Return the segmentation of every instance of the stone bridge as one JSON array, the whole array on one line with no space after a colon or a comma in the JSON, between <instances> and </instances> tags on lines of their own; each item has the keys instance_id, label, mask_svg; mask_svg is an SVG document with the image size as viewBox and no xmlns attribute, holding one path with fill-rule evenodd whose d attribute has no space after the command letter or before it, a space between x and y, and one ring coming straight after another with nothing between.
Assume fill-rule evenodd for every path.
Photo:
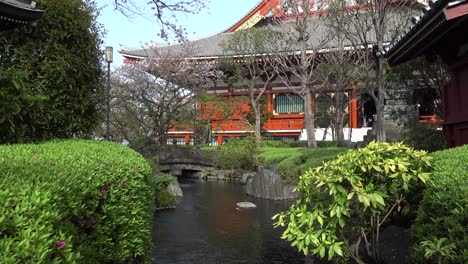
<instances>
[{"instance_id":1,"label":"stone bridge","mask_svg":"<svg viewBox=\"0 0 468 264\"><path fill-rule=\"evenodd\" d=\"M205 151L197 149L193 149L186 147L168 146L161 150L159 159L160 169L161 172L168 173L178 177L183 175L191 177L195 173L200 172L204 169L208 167L213 167L212 153Z\"/></svg>"}]
</instances>

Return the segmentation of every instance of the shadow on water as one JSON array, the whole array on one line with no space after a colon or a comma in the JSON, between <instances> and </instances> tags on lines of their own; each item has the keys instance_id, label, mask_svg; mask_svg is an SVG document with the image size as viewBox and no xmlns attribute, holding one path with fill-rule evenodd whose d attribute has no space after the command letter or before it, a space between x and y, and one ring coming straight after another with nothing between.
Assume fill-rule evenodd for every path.
<instances>
[{"instance_id":1,"label":"shadow on water","mask_svg":"<svg viewBox=\"0 0 468 264\"><path fill-rule=\"evenodd\" d=\"M320 263L300 254L285 241L280 239L282 230L273 228L272 216L277 213L288 208L292 201L276 201L260 199L245 195L244 186L215 181L211 182L189 180L184 180L180 183L185 196L179 200L177 209L156 212L153 227L153 238L155 245L155 263L161 264L194 263L206 264L217 263L230 264L247 263L251 264L310 263ZM257 205L257 209L243 210L236 209L236 202L247 201Z\"/></svg>"}]
</instances>

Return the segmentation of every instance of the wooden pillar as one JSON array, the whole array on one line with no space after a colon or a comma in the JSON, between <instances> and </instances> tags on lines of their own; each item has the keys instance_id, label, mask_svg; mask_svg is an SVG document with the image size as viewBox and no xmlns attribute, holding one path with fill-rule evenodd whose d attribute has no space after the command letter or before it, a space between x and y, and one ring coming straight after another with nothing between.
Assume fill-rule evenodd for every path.
<instances>
[{"instance_id":1,"label":"wooden pillar","mask_svg":"<svg viewBox=\"0 0 468 264\"><path fill-rule=\"evenodd\" d=\"M267 113L273 113L273 94L269 93L271 94L267 94Z\"/></svg>"},{"instance_id":2,"label":"wooden pillar","mask_svg":"<svg viewBox=\"0 0 468 264\"><path fill-rule=\"evenodd\" d=\"M219 145L220 147L223 143L223 136L222 135L218 135L217 138L218 147Z\"/></svg>"},{"instance_id":3,"label":"wooden pillar","mask_svg":"<svg viewBox=\"0 0 468 264\"><path fill-rule=\"evenodd\" d=\"M349 107L348 105L349 113L349 121L350 119L349 126L351 128L358 128L359 124L358 119L358 104L356 96L356 91L353 89L348 92L349 100Z\"/></svg>"},{"instance_id":4,"label":"wooden pillar","mask_svg":"<svg viewBox=\"0 0 468 264\"><path fill-rule=\"evenodd\" d=\"M185 135L184 138L184 142L185 144L189 144L190 142L190 135Z\"/></svg>"}]
</instances>

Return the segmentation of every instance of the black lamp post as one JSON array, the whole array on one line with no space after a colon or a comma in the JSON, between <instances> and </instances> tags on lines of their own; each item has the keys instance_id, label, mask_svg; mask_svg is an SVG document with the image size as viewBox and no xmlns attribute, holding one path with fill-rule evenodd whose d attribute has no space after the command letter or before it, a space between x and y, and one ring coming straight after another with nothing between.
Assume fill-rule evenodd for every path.
<instances>
[{"instance_id":1,"label":"black lamp post","mask_svg":"<svg viewBox=\"0 0 468 264\"><path fill-rule=\"evenodd\" d=\"M113 47L109 46L107 46L105 52L105 59L108 64L107 75L107 84L106 113L106 140L108 141L110 140L109 129L110 109L110 98L111 94L110 92L111 88L110 79L110 65L113 61Z\"/></svg>"}]
</instances>

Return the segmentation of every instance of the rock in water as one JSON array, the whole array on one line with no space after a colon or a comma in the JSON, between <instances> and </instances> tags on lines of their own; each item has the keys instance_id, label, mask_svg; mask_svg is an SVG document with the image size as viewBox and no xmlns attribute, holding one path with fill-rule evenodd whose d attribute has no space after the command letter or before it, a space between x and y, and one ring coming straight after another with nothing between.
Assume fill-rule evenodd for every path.
<instances>
[{"instance_id":1,"label":"rock in water","mask_svg":"<svg viewBox=\"0 0 468 264\"><path fill-rule=\"evenodd\" d=\"M177 182L176 184L172 183L171 182L167 188L169 192L171 192L174 196L179 197L183 197L183 192L179 184Z\"/></svg>"},{"instance_id":2,"label":"rock in water","mask_svg":"<svg viewBox=\"0 0 468 264\"><path fill-rule=\"evenodd\" d=\"M244 209L256 208L256 205L252 203L248 202L240 202L236 204L237 206L238 207Z\"/></svg>"}]
</instances>

